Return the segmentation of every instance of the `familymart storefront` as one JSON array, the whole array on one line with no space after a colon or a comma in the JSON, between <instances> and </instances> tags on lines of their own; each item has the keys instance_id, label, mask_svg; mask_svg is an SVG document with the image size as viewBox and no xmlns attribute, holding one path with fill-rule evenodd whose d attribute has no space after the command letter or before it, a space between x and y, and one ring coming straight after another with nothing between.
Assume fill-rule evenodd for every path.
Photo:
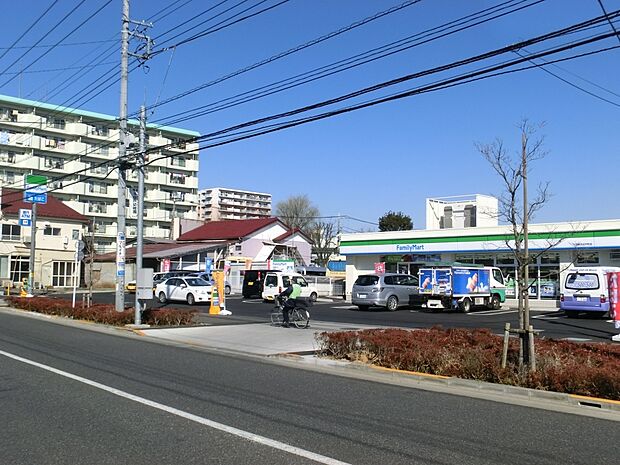
<instances>
[{"instance_id":1,"label":"familymart storefront","mask_svg":"<svg viewBox=\"0 0 620 465\"><path fill-rule=\"evenodd\" d=\"M346 273L346 297L350 299L352 285L359 274L375 273L376 265L382 264L386 272L396 272L416 275L420 267L440 263L455 262L499 267L508 279L507 297L514 297L517 291L514 278L516 269L514 258L510 246L515 243L511 239L510 228L505 226L475 228L401 231L352 234L341 235L340 254L347 256ZM553 300L559 298L559 284L566 270L572 266L594 266L599 265L620 266L620 220L597 221L545 224L532 224L529 228L529 247L533 261L528 272L533 282L529 292L532 299Z\"/></svg>"}]
</instances>

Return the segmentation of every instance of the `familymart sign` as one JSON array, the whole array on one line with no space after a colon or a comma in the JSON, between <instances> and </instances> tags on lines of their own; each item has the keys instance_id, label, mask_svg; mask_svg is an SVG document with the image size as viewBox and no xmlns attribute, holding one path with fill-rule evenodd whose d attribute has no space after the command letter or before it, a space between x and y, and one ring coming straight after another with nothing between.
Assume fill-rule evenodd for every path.
<instances>
[{"instance_id":1,"label":"familymart sign","mask_svg":"<svg viewBox=\"0 0 620 465\"><path fill-rule=\"evenodd\" d=\"M446 237L423 237L412 239L392 239L346 240L341 242L340 251L342 255L395 254L424 253L481 252L508 251L515 245L510 235L497 235ZM538 233L529 233L529 249L540 250L551 248L556 250L567 249L620 248L620 230L606 230L600 231Z\"/></svg>"}]
</instances>

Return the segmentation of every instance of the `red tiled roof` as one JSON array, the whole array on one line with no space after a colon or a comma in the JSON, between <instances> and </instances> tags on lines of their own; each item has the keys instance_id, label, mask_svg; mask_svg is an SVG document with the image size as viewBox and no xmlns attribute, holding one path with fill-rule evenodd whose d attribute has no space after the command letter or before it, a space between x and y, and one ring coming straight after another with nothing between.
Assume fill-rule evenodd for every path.
<instances>
[{"instance_id":1,"label":"red tiled roof","mask_svg":"<svg viewBox=\"0 0 620 465\"><path fill-rule=\"evenodd\" d=\"M48 194L46 204L37 204L37 217L71 220L84 223L88 223L89 219L71 208L58 199L53 196ZM0 189L0 211L6 215L19 215L19 209L31 209L33 204L23 201L23 191L4 187Z\"/></svg>"},{"instance_id":2,"label":"red tiled roof","mask_svg":"<svg viewBox=\"0 0 620 465\"><path fill-rule=\"evenodd\" d=\"M243 238L269 225L280 222L279 218L272 217L267 218L240 220L234 220L214 221L208 222L201 226L191 230L181 235L178 239L180 241L217 240L225 240Z\"/></svg>"},{"instance_id":3,"label":"red tiled roof","mask_svg":"<svg viewBox=\"0 0 620 465\"><path fill-rule=\"evenodd\" d=\"M282 241L287 238L293 236L294 234L298 234L308 241L310 243L312 242L309 237L304 234L299 228L295 228L285 232L285 233L273 239L274 242L278 242Z\"/></svg>"}]
</instances>

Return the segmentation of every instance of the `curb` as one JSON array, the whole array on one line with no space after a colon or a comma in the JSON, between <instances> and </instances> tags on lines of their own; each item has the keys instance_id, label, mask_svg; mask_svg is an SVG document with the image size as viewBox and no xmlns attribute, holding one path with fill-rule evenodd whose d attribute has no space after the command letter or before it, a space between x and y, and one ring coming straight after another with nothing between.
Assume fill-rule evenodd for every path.
<instances>
[{"instance_id":1,"label":"curb","mask_svg":"<svg viewBox=\"0 0 620 465\"><path fill-rule=\"evenodd\" d=\"M233 356L249 356L258 360L270 360L304 369L313 369L339 376L361 378L373 381L440 392L452 395L461 395L491 401L516 404L528 407L596 417L620 422L620 401L520 387L444 376L377 366L359 362L319 357L312 351L263 356L250 353L233 351L181 341L175 342L198 349L229 354ZM123 327L99 324L85 320L75 320L60 316L43 314L10 307L0 299L0 311L8 311L15 314L78 325L96 330L130 333L140 337L145 337L145 327L134 328L127 326ZM158 341L148 341L154 343Z\"/></svg>"}]
</instances>

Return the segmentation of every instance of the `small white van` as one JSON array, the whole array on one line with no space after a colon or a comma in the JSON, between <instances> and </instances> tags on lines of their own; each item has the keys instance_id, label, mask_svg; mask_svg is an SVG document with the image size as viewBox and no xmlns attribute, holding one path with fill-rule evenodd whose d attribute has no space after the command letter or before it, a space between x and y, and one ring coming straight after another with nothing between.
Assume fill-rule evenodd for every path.
<instances>
[{"instance_id":1,"label":"small white van","mask_svg":"<svg viewBox=\"0 0 620 465\"><path fill-rule=\"evenodd\" d=\"M308 283L304 277L304 276L298 273L267 272L264 279L262 295L262 299L273 301L275 297L288 287L291 281L301 286L302 292L300 297L309 299L313 302L317 300L318 294L316 287Z\"/></svg>"},{"instance_id":2,"label":"small white van","mask_svg":"<svg viewBox=\"0 0 620 465\"><path fill-rule=\"evenodd\" d=\"M594 267L575 267L568 270L560 284L560 308L570 318L576 317L580 312L594 312L602 316L606 316L609 309L609 295L608 288L607 273L620 271L620 267L592 266Z\"/></svg>"}]
</instances>

